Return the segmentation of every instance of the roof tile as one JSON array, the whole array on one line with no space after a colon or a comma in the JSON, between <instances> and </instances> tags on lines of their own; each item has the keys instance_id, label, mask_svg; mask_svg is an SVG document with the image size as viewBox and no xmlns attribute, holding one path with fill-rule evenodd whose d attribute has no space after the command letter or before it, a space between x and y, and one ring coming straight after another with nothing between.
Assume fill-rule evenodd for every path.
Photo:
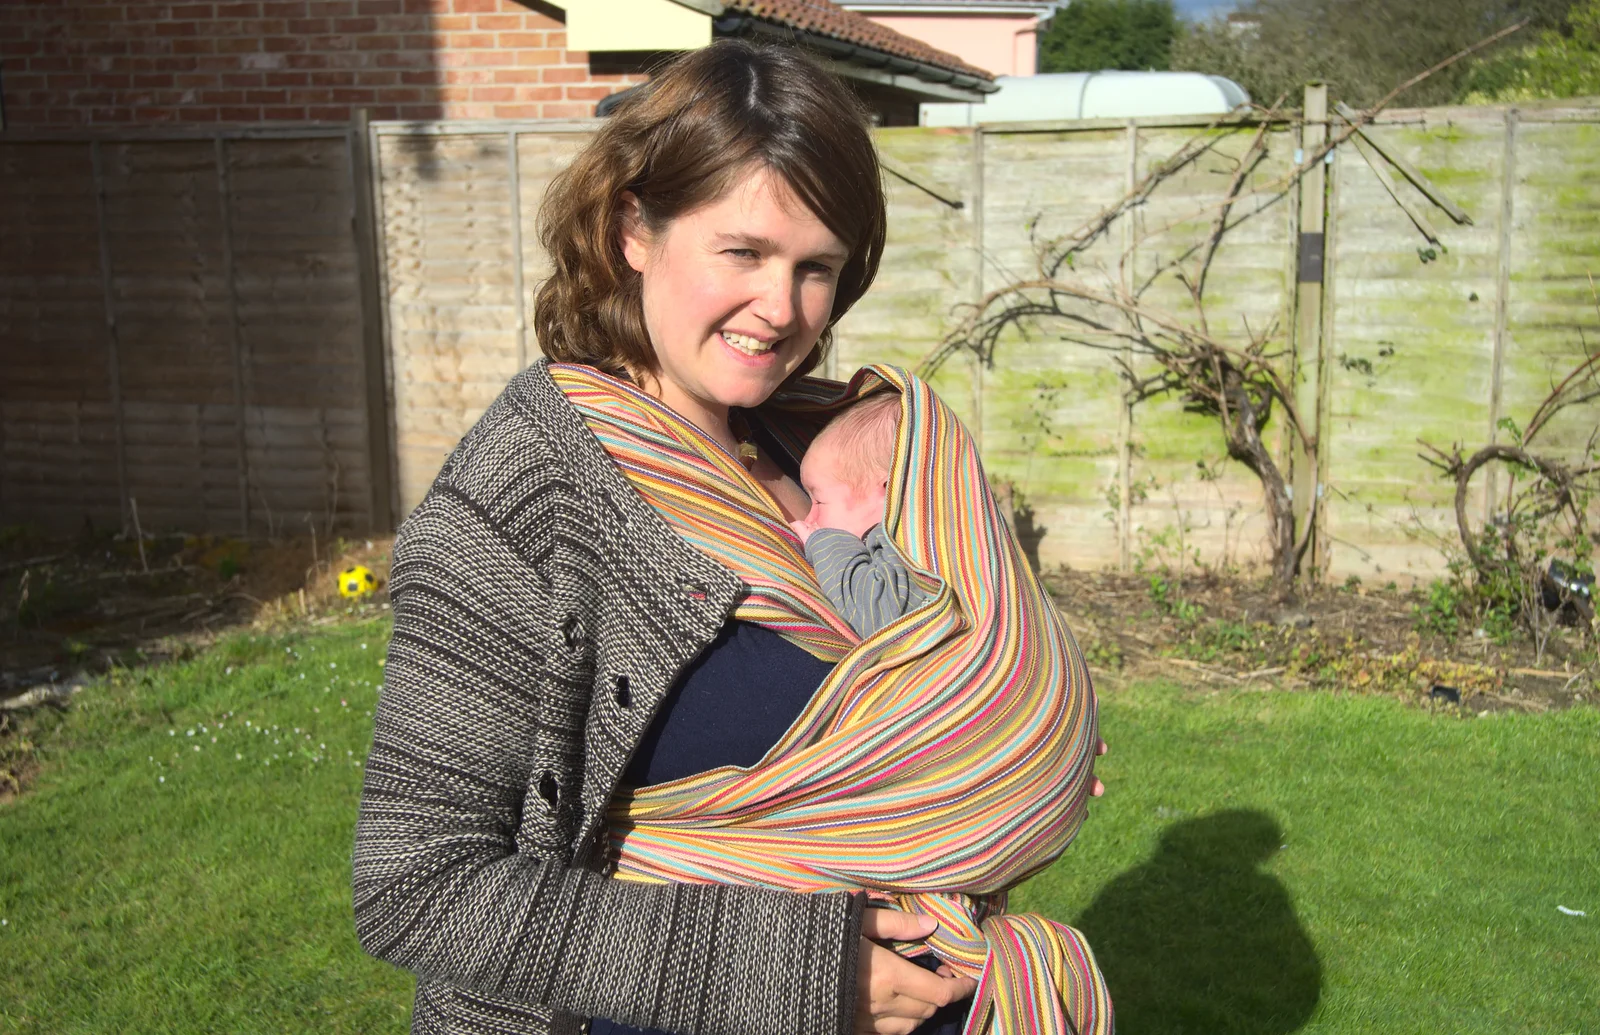
<instances>
[{"instance_id":1,"label":"roof tile","mask_svg":"<svg viewBox=\"0 0 1600 1035\"><path fill-rule=\"evenodd\" d=\"M957 56L883 26L862 15L842 8L828 0L723 0L726 8L799 30L824 36L953 71L993 81L994 73L965 62Z\"/></svg>"}]
</instances>

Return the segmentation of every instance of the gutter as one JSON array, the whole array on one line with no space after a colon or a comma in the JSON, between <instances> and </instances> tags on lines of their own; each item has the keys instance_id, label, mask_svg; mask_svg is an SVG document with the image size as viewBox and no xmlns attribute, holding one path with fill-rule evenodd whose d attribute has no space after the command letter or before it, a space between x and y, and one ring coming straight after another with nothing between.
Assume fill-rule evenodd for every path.
<instances>
[{"instance_id":1,"label":"gutter","mask_svg":"<svg viewBox=\"0 0 1600 1035\"><path fill-rule=\"evenodd\" d=\"M717 35L772 36L836 57L852 64L891 73L905 74L922 81L985 94L995 93L1001 88L994 82L974 76L850 43L812 32L775 24L746 14L722 14L713 20L713 27Z\"/></svg>"}]
</instances>

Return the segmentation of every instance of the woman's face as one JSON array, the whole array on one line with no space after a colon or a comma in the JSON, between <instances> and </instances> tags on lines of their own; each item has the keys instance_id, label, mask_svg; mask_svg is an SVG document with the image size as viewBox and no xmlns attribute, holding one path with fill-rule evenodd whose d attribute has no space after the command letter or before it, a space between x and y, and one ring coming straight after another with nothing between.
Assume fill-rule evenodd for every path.
<instances>
[{"instance_id":1,"label":"woman's face","mask_svg":"<svg viewBox=\"0 0 1600 1035\"><path fill-rule=\"evenodd\" d=\"M625 220L621 241L628 263L641 274L645 324L661 369L654 388L660 399L699 426L725 422L728 406L752 407L764 402L812 351L831 314L839 272L849 257L849 249L796 197L782 178L759 166L740 178L722 198L677 217L658 235L648 235L637 218Z\"/></svg>"}]
</instances>

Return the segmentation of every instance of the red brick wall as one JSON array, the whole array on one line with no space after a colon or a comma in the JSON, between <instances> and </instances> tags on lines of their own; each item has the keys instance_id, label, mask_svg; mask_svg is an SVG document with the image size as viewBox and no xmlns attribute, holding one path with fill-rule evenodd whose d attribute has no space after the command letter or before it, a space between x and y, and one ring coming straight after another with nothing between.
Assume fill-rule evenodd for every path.
<instances>
[{"instance_id":1,"label":"red brick wall","mask_svg":"<svg viewBox=\"0 0 1600 1035\"><path fill-rule=\"evenodd\" d=\"M0 89L7 128L41 128L134 123L254 123L266 121L348 121L355 109L366 107L378 119L496 118L562 118L590 116L599 98L644 80L638 60L566 50L561 10L537 0L256 0L248 2L156 2L152 0L0 0Z\"/></svg>"}]
</instances>

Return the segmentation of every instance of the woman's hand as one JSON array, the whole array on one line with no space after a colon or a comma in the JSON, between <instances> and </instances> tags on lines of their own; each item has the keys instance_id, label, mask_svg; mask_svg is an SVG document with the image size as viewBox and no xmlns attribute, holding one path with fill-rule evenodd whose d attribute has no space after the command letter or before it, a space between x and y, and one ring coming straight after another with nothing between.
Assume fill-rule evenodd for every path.
<instances>
[{"instance_id":1,"label":"woman's hand","mask_svg":"<svg viewBox=\"0 0 1600 1035\"><path fill-rule=\"evenodd\" d=\"M929 936L938 926L935 920L889 909L869 908L864 915L862 944L858 960L856 1035L907 1035L942 1006L970 997L976 991L976 981L958 976L944 966L936 974L913 964L889 949L877 944L877 940L919 941Z\"/></svg>"}]
</instances>

